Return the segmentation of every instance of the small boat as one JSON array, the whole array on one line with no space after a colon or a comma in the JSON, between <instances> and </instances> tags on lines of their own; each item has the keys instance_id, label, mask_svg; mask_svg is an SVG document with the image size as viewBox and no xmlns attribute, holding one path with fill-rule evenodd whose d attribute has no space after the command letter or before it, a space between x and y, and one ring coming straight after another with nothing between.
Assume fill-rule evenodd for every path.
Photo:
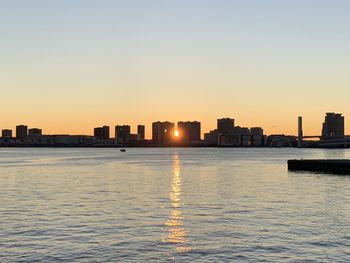
<instances>
[{"instance_id":1,"label":"small boat","mask_svg":"<svg viewBox=\"0 0 350 263\"><path fill-rule=\"evenodd\" d=\"M126 152L126 149L120 149L120 152Z\"/></svg>"}]
</instances>

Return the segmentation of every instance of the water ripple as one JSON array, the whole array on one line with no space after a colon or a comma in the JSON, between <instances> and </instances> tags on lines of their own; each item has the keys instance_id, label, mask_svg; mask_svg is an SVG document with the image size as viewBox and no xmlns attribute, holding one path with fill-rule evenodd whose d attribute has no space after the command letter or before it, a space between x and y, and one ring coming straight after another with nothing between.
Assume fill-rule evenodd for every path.
<instances>
[{"instance_id":1,"label":"water ripple","mask_svg":"<svg viewBox=\"0 0 350 263\"><path fill-rule=\"evenodd\" d=\"M348 262L350 257L348 246L350 238L350 177L325 174L289 173L286 169L286 159L305 158L350 157L350 150L292 149L183 149L169 148L129 149L125 155L117 149L9 149L0 149L1 202L0 213L0 262L195 262Z\"/></svg>"}]
</instances>

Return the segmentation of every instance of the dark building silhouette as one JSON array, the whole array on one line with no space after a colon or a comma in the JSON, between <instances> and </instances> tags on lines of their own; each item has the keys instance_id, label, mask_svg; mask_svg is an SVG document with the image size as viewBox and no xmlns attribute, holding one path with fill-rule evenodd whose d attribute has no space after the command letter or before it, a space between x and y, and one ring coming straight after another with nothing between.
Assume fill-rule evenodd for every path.
<instances>
[{"instance_id":1,"label":"dark building silhouette","mask_svg":"<svg viewBox=\"0 0 350 263\"><path fill-rule=\"evenodd\" d=\"M217 120L217 129L218 133L227 134L231 134L233 133L233 129L235 124L235 120L230 118L222 118Z\"/></svg>"},{"instance_id":2,"label":"dark building silhouette","mask_svg":"<svg viewBox=\"0 0 350 263\"><path fill-rule=\"evenodd\" d=\"M242 146L243 142L242 137L242 135L236 134L220 134L219 137L218 145L221 146Z\"/></svg>"},{"instance_id":3,"label":"dark building silhouette","mask_svg":"<svg viewBox=\"0 0 350 263\"><path fill-rule=\"evenodd\" d=\"M273 135L269 135L267 138L267 145L270 147L296 147L297 145L297 137L295 136L286 135L282 134L275 134Z\"/></svg>"},{"instance_id":4,"label":"dark building silhouette","mask_svg":"<svg viewBox=\"0 0 350 263\"><path fill-rule=\"evenodd\" d=\"M152 123L152 138L153 144L158 145L167 145L172 143L172 141L174 133L174 123L166 121L167 122L161 122L160 121Z\"/></svg>"},{"instance_id":5,"label":"dark building silhouette","mask_svg":"<svg viewBox=\"0 0 350 263\"><path fill-rule=\"evenodd\" d=\"M42 135L42 130L38 128L31 128L28 130L28 134L31 136L38 136Z\"/></svg>"},{"instance_id":6,"label":"dark building silhouette","mask_svg":"<svg viewBox=\"0 0 350 263\"><path fill-rule=\"evenodd\" d=\"M259 127L252 127L250 128L251 140L251 145L254 146L263 146L265 144L265 140L266 136L264 136L264 132L263 128Z\"/></svg>"},{"instance_id":7,"label":"dark building silhouette","mask_svg":"<svg viewBox=\"0 0 350 263\"><path fill-rule=\"evenodd\" d=\"M205 145L210 146L217 146L218 144L218 133L216 128L215 130L213 130L209 132L204 134L204 141Z\"/></svg>"},{"instance_id":8,"label":"dark building silhouette","mask_svg":"<svg viewBox=\"0 0 350 263\"><path fill-rule=\"evenodd\" d=\"M94 137L99 138L97 139L102 139L103 134L102 129L102 127L97 127L95 128L94 129Z\"/></svg>"},{"instance_id":9,"label":"dark building silhouette","mask_svg":"<svg viewBox=\"0 0 350 263\"><path fill-rule=\"evenodd\" d=\"M104 140L108 140L110 137L110 127L108 126L103 126L102 128L102 132L103 138Z\"/></svg>"},{"instance_id":10,"label":"dark building silhouette","mask_svg":"<svg viewBox=\"0 0 350 263\"><path fill-rule=\"evenodd\" d=\"M230 118L223 118L217 120L217 129L205 134L204 140L204 144L208 146L212 146L237 147L244 147L251 146L260 147L265 145L266 137L262 128L260 127L253 127L250 129L246 127L235 126L235 120Z\"/></svg>"},{"instance_id":11,"label":"dark building silhouette","mask_svg":"<svg viewBox=\"0 0 350 263\"><path fill-rule=\"evenodd\" d=\"M323 124L322 131L322 138L326 139L329 138L343 138L344 136L344 118L342 114L334 113L326 113L325 120Z\"/></svg>"},{"instance_id":12,"label":"dark building silhouette","mask_svg":"<svg viewBox=\"0 0 350 263\"><path fill-rule=\"evenodd\" d=\"M137 128L137 134L139 135L139 139L144 140L145 138L145 126L143 125L138 125Z\"/></svg>"},{"instance_id":13,"label":"dark building silhouette","mask_svg":"<svg viewBox=\"0 0 350 263\"><path fill-rule=\"evenodd\" d=\"M177 127L178 128L181 138L181 142L184 144L190 144L195 141L200 141L201 137L201 123L197 121L179 121Z\"/></svg>"},{"instance_id":14,"label":"dark building silhouette","mask_svg":"<svg viewBox=\"0 0 350 263\"><path fill-rule=\"evenodd\" d=\"M260 136L264 135L263 129L260 127L251 127L250 130L251 135L254 136Z\"/></svg>"},{"instance_id":15,"label":"dark building silhouette","mask_svg":"<svg viewBox=\"0 0 350 263\"><path fill-rule=\"evenodd\" d=\"M20 125L16 126L16 138L21 139L22 139L28 136L28 126L24 125Z\"/></svg>"},{"instance_id":16,"label":"dark building silhouette","mask_svg":"<svg viewBox=\"0 0 350 263\"><path fill-rule=\"evenodd\" d=\"M3 131L2 129L2 137L5 138L11 138L12 136L12 130L8 129L4 129Z\"/></svg>"},{"instance_id":17,"label":"dark building silhouette","mask_svg":"<svg viewBox=\"0 0 350 263\"><path fill-rule=\"evenodd\" d=\"M231 131L228 133L219 133L219 138L218 142L219 146L248 146L252 145L250 137L251 136L251 132L249 128L237 126L233 126L235 127L231 127Z\"/></svg>"},{"instance_id":18,"label":"dark building silhouette","mask_svg":"<svg viewBox=\"0 0 350 263\"><path fill-rule=\"evenodd\" d=\"M98 138L99 139L108 140L110 137L110 127L108 126L102 126L104 127L100 127L94 128L94 137Z\"/></svg>"},{"instance_id":19,"label":"dark building silhouette","mask_svg":"<svg viewBox=\"0 0 350 263\"><path fill-rule=\"evenodd\" d=\"M139 139L141 139L139 134L130 134L129 138L129 142L131 143L135 143L139 141L141 140Z\"/></svg>"},{"instance_id":20,"label":"dark building silhouette","mask_svg":"<svg viewBox=\"0 0 350 263\"><path fill-rule=\"evenodd\" d=\"M130 139L130 126L128 125L119 125L115 126L115 139L117 143L128 143Z\"/></svg>"},{"instance_id":21,"label":"dark building silhouette","mask_svg":"<svg viewBox=\"0 0 350 263\"><path fill-rule=\"evenodd\" d=\"M232 132L229 134L240 135L250 135L251 133L250 129L246 127L235 126L234 128L233 126Z\"/></svg>"}]
</instances>

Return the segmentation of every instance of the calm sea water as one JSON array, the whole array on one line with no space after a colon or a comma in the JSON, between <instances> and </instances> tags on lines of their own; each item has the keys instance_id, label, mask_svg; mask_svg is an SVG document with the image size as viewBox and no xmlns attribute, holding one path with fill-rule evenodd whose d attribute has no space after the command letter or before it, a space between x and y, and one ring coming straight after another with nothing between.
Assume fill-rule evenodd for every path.
<instances>
[{"instance_id":1,"label":"calm sea water","mask_svg":"<svg viewBox=\"0 0 350 263\"><path fill-rule=\"evenodd\" d=\"M0 148L0 262L176 262L350 262L350 176L288 172L286 162L290 158L350 158L350 150L290 149L238 149L188 148L128 149L125 154L116 149L12 149Z\"/></svg>"}]
</instances>

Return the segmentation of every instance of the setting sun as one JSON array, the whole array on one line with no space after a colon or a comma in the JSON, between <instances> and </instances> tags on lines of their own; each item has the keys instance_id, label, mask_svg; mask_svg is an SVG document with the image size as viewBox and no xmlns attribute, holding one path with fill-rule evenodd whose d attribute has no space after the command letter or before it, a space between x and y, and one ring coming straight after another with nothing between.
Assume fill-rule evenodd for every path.
<instances>
[{"instance_id":1,"label":"setting sun","mask_svg":"<svg viewBox=\"0 0 350 263\"><path fill-rule=\"evenodd\" d=\"M174 134L175 137L179 137L179 133L180 135L179 131L175 130L174 133Z\"/></svg>"}]
</instances>

